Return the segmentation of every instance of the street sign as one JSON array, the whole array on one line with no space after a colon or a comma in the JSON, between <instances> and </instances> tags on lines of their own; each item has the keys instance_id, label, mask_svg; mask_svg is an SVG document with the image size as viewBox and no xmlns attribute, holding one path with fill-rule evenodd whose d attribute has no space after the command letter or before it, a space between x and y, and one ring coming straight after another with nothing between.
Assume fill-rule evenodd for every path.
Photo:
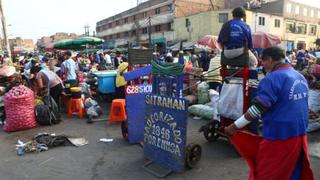
<instances>
[{"instance_id":1,"label":"street sign","mask_svg":"<svg viewBox=\"0 0 320 180\"><path fill-rule=\"evenodd\" d=\"M144 119L145 115L145 111L146 105L144 100L146 95L150 94L152 91L152 85L150 84L145 84L143 85L130 85L126 87L126 109L127 117L128 135L128 139L129 143L138 143L143 142L145 121Z\"/></svg>"},{"instance_id":2,"label":"street sign","mask_svg":"<svg viewBox=\"0 0 320 180\"><path fill-rule=\"evenodd\" d=\"M183 172L185 163L186 143L187 113L187 102L185 99L172 97L162 96L151 94L153 95L146 95L145 101L146 107L145 125L144 134L144 154L148 159L153 161L159 164L176 172Z\"/></svg>"},{"instance_id":3,"label":"street sign","mask_svg":"<svg viewBox=\"0 0 320 180\"><path fill-rule=\"evenodd\" d=\"M130 65L139 64L150 64L152 59L153 59L153 50L151 49L129 49L128 52L128 61Z\"/></svg>"}]
</instances>

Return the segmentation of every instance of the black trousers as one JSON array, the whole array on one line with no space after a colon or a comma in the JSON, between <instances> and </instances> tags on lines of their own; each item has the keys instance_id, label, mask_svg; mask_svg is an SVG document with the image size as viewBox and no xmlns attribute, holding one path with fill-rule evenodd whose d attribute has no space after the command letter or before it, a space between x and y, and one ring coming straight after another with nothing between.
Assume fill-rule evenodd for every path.
<instances>
[{"instance_id":1,"label":"black trousers","mask_svg":"<svg viewBox=\"0 0 320 180\"><path fill-rule=\"evenodd\" d=\"M116 87L115 97L118 99L124 99L125 97L125 86L119 86L121 87Z\"/></svg>"},{"instance_id":2,"label":"black trousers","mask_svg":"<svg viewBox=\"0 0 320 180\"><path fill-rule=\"evenodd\" d=\"M59 108L60 110L60 97L63 91L63 87L62 84L59 84L51 88L50 89L50 95L55 101Z\"/></svg>"}]
</instances>

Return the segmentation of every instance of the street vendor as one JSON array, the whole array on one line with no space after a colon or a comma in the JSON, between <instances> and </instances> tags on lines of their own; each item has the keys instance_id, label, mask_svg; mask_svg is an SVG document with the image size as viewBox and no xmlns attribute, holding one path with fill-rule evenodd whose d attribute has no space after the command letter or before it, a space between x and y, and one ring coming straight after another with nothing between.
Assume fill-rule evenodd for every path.
<instances>
[{"instance_id":1,"label":"street vendor","mask_svg":"<svg viewBox=\"0 0 320 180\"><path fill-rule=\"evenodd\" d=\"M250 67L252 66L256 66L257 64L257 60L256 58L250 50L251 49L253 49L253 43L251 30L249 26L241 19L246 19L246 14L244 9L241 7L236 7L232 12L233 19L224 24L221 29L219 34L218 41L221 46L223 50L223 54L226 58L231 59L237 58L238 57L246 53L248 53L249 57L249 63Z\"/></svg>"},{"instance_id":2,"label":"street vendor","mask_svg":"<svg viewBox=\"0 0 320 180\"><path fill-rule=\"evenodd\" d=\"M33 66L31 70L32 73L35 74L35 81L36 89L38 94L44 95L46 95L42 93L45 92L48 90L50 95L55 101L59 108L60 98L60 97L63 91L64 86L62 81L58 75L52 71L49 71L51 70L41 68L39 64L38 64L34 66Z\"/></svg>"},{"instance_id":3,"label":"street vendor","mask_svg":"<svg viewBox=\"0 0 320 180\"><path fill-rule=\"evenodd\" d=\"M231 139L242 133L237 133L238 130L243 128L255 119L261 118L263 126L262 138L255 155L253 155L255 160L249 179L270 180L291 180L306 179L310 180L314 179L308 158L307 143L308 109L308 85L306 79L299 73L293 69L291 65L285 62L285 53L280 47L271 47L264 50L262 54L262 63L265 69L268 73L264 79L260 82L256 96L247 112L232 124L225 128L225 133L231 135ZM245 142L252 143L251 139L246 139Z\"/></svg>"},{"instance_id":4,"label":"street vendor","mask_svg":"<svg viewBox=\"0 0 320 180\"><path fill-rule=\"evenodd\" d=\"M127 72L128 70L128 64L127 59L126 57L122 57L122 63L120 63L117 70L116 83L116 97L119 98L125 98L125 87L127 84L127 82L124 77L123 74Z\"/></svg>"},{"instance_id":5,"label":"street vendor","mask_svg":"<svg viewBox=\"0 0 320 180\"><path fill-rule=\"evenodd\" d=\"M65 88L68 88L76 86L77 82L76 69L76 65L75 61L70 57L72 57L72 53L69 51L67 51L64 55L65 61L63 63L63 72L66 78L65 84L67 84L69 85Z\"/></svg>"}]
</instances>

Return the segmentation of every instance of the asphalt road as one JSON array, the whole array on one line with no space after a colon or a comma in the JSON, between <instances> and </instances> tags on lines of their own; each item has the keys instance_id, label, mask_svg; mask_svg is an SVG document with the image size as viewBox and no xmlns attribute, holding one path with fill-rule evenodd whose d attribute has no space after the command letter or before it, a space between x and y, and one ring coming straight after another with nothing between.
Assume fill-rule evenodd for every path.
<instances>
[{"instance_id":1,"label":"asphalt road","mask_svg":"<svg viewBox=\"0 0 320 180\"><path fill-rule=\"evenodd\" d=\"M109 126L107 122L100 122L88 125L84 120L74 119L66 119L58 125L47 127L43 127L9 134L2 131L0 133L0 170L1 180L86 180L120 180L125 179L134 180L147 179L145 180L159 179L145 171L142 166L148 161L144 158L142 148L138 145L131 145L122 139L119 123L118 125ZM242 180L247 179L248 173L248 168L244 160L238 156L231 144L225 140L221 139L216 142L212 143L207 142L202 135L197 132L198 128L207 121L190 119L188 125L188 142L195 142L201 144L203 151L202 158L197 167L179 174L174 173L164 179L173 180L187 180L191 179L204 180L212 179L219 180ZM89 144L81 147L58 147L45 152L29 154L20 157L16 155L15 149L15 145L18 139L25 141L29 140L39 132L44 132L84 137L89 141ZM320 132L310 134L310 147L316 156L318 150L318 157L311 156L312 167L316 175L316 179L320 179L320 151L319 153ZM106 143L98 142L100 138L113 138L114 142Z\"/></svg>"}]
</instances>

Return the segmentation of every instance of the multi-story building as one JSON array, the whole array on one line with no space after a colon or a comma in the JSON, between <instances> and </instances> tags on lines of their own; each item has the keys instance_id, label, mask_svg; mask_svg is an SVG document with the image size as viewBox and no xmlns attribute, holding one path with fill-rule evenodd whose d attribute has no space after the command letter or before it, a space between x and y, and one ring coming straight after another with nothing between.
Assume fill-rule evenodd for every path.
<instances>
[{"instance_id":1,"label":"multi-story building","mask_svg":"<svg viewBox=\"0 0 320 180\"><path fill-rule=\"evenodd\" d=\"M283 17L283 23L278 21L274 23L281 27L282 30L281 37L284 42L289 50L297 48L311 48L315 47L314 41L319 37L320 10L320 9L311 5L307 5L291 0L261 0L261 6L252 8L255 13L256 21L261 24L265 24L265 27L270 24L269 21L271 21L271 25L275 20L259 15L259 13L274 15ZM249 8L250 8L247 3L251 0L226 0L225 7L232 8L236 7L240 5L244 5Z\"/></svg>"},{"instance_id":2,"label":"multi-story building","mask_svg":"<svg viewBox=\"0 0 320 180\"><path fill-rule=\"evenodd\" d=\"M12 49L17 49L15 48L22 49L29 51L33 51L36 47L32 39L23 39L20 37L18 37L14 39L9 39L9 43Z\"/></svg>"},{"instance_id":3,"label":"multi-story building","mask_svg":"<svg viewBox=\"0 0 320 180\"><path fill-rule=\"evenodd\" d=\"M104 39L107 46L106 48L116 47L130 44L135 45L147 45L149 40L148 30L151 26L150 34L151 32L151 42L161 47L165 46L166 43L176 39L173 27L173 22L176 17L186 16L202 12L223 8L224 4L224 0L151 0L142 3L133 8L113 16L97 22L96 27L97 36Z\"/></svg>"}]
</instances>

